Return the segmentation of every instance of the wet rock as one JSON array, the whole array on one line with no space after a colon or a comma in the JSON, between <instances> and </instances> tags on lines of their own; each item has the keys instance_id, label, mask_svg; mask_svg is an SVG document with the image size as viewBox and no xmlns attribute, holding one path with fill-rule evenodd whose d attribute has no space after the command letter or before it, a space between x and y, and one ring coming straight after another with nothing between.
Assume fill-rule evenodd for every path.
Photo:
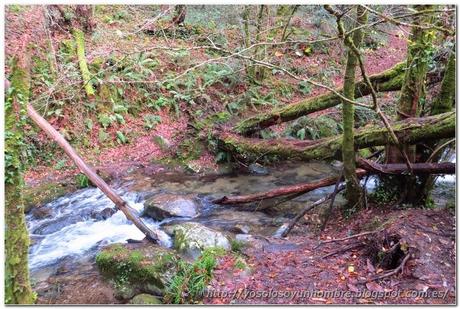
<instances>
[{"instance_id":1,"label":"wet rock","mask_svg":"<svg viewBox=\"0 0 460 309\"><path fill-rule=\"evenodd\" d=\"M253 163L248 166L248 169L251 174L258 175L267 175L269 174L269 170L265 167L257 163Z\"/></svg>"},{"instance_id":2,"label":"wet rock","mask_svg":"<svg viewBox=\"0 0 460 309\"><path fill-rule=\"evenodd\" d=\"M40 235L45 235L54 233L62 229L67 226L84 220L83 218L79 218L67 216L65 216L45 223L39 226L34 230L33 229L32 233Z\"/></svg>"},{"instance_id":3,"label":"wet rock","mask_svg":"<svg viewBox=\"0 0 460 309\"><path fill-rule=\"evenodd\" d=\"M209 216L205 218L199 218L200 222L204 225L225 230L233 233L242 234L250 232L254 234L270 235L277 229L277 225L273 223L273 218L264 213L256 211L237 211L230 209L224 209L222 210L216 210Z\"/></svg>"},{"instance_id":4,"label":"wet rock","mask_svg":"<svg viewBox=\"0 0 460 309\"><path fill-rule=\"evenodd\" d=\"M149 304L162 304L162 302L158 297L148 294L145 293L137 295L135 297L131 299L129 303L132 304L146 305Z\"/></svg>"},{"instance_id":5,"label":"wet rock","mask_svg":"<svg viewBox=\"0 0 460 309\"><path fill-rule=\"evenodd\" d=\"M187 222L179 224L165 227L165 231L173 236L174 240L174 246L178 251L183 253L186 255L195 259L200 256L202 251L207 248L220 247L226 250L230 250L231 246L228 238L221 232L217 231L195 222Z\"/></svg>"},{"instance_id":6,"label":"wet rock","mask_svg":"<svg viewBox=\"0 0 460 309\"><path fill-rule=\"evenodd\" d=\"M34 186L27 186L24 190L24 212L27 213L36 207L43 205L52 201L72 191L76 190L76 187L73 185L68 185L65 183L51 182L47 182Z\"/></svg>"},{"instance_id":7,"label":"wet rock","mask_svg":"<svg viewBox=\"0 0 460 309\"><path fill-rule=\"evenodd\" d=\"M255 240L253 236L248 234L236 234L235 236L235 240L246 244L254 241Z\"/></svg>"},{"instance_id":8,"label":"wet rock","mask_svg":"<svg viewBox=\"0 0 460 309\"><path fill-rule=\"evenodd\" d=\"M113 208L108 207L100 211L94 211L90 213L91 218L96 220L99 221L105 220L109 218L118 211L114 208Z\"/></svg>"},{"instance_id":9,"label":"wet rock","mask_svg":"<svg viewBox=\"0 0 460 309\"><path fill-rule=\"evenodd\" d=\"M170 194L158 194L148 199L144 204L144 214L153 218L157 220L162 220L166 218L175 217L187 217L192 218L198 216L199 212L198 205L194 199L192 195L185 196L181 196Z\"/></svg>"},{"instance_id":10,"label":"wet rock","mask_svg":"<svg viewBox=\"0 0 460 309\"><path fill-rule=\"evenodd\" d=\"M110 245L102 249L96 256L96 264L99 270L115 289L115 296L117 299L128 300L141 293L145 293L157 295L164 295L165 291L177 271L177 265L179 258L172 250L149 243L143 243L141 244L116 244Z\"/></svg>"},{"instance_id":11,"label":"wet rock","mask_svg":"<svg viewBox=\"0 0 460 309\"><path fill-rule=\"evenodd\" d=\"M50 208L44 207L40 207L32 210L32 212L31 212L34 217L34 218L39 219L48 218L46 217L51 217L52 213L52 211Z\"/></svg>"}]
</instances>

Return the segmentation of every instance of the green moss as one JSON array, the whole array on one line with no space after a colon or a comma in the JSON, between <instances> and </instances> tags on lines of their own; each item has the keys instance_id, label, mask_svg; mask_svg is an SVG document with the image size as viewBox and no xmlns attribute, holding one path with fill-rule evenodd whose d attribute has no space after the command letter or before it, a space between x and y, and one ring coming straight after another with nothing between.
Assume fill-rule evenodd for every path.
<instances>
[{"instance_id":1,"label":"green moss","mask_svg":"<svg viewBox=\"0 0 460 309\"><path fill-rule=\"evenodd\" d=\"M72 191L76 190L76 187L71 184L66 183L54 182L47 182L33 187L29 186L24 189L24 198L25 212L30 211L33 207L37 207L52 201Z\"/></svg>"},{"instance_id":2,"label":"green moss","mask_svg":"<svg viewBox=\"0 0 460 309\"><path fill-rule=\"evenodd\" d=\"M77 54L79 63L80 70L82 75L83 83L87 96L91 97L95 95L95 91L94 91L91 79L91 74L89 71L85 55L85 50L84 33L78 29L74 29L73 32L77 50Z\"/></svg>"},{"instance_id":3,"label":"green moss","mask_svg":"<svg viewBox=\"0 0 460 309\"><path fill-rule=\"evenodd\" d=\"M280 122L289 121L314 112L332 107L341 103L340 97L332 93L321 95L306 99L297 103L288 105L283 107L275 108L268 112L256 115L241 121L234 127L234 131L241 134L247 134ZM404 75L405 63L400 63L388 70L378 74L370 76L369 78L374 87L378 91L393 91L401 89L403 83ZM355 84L355 99L370 94L370 89L363 80ZM344 89L337 89L338 92L342 92Z\"/></svg>"},{"instance_id":4,"label":"green moss","mask_svg":"<svg viewBox=\"0 0 460 309\"><path fill-rule=\"evenodd\" d=\"M35 296L30 285L28 265L28 254L29 240L24 213L24 202L22 189L24 184L23 175L24 166L21 160L24 145L23 141L24 135L23 127L25 122L26 113L25 109L29 99L30 73L26 59L28 55L22 55L25 59L21 62L15 57L12 62L10 79L11 83L7 93L7 98L5 105L5 218L5 304L30 304L35 302Z\"/></svg>"},{"instance_id":5,"label":"green moss","mask_svg":"<svg viewBox=\"0 0 460 309\"><path fill-rule=\"evenodd\" d=\"M126 299L131 298L136 292L143 292L156 294L162 294L177 270L177 265L179 258L172 251L153 245L154 244L135 249L118 244L106 247L96 255L96 263L99 269L104 276L111 281L119 298Z\"/></svg>"}]
</instances>

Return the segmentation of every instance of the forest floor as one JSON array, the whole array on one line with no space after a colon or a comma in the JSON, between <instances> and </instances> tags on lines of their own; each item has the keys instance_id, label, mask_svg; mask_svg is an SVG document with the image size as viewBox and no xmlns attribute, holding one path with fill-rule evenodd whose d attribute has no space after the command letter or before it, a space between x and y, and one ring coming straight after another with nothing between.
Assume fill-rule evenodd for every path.
<instances>
[{"instance_id":1,"label":"forest floor","mask_svg":"<svg viewBox=\"0 0 460 309\"><path fill-rule=\"evenodd\" d=\"M384 210L377 208L360 211L350 219L336 218L319 237L310 231L310 226L304 224L294 229L292 235L285 239L269 238L259 240L259 244L242 251L247 259L248 269L243 270L235 268L235 259L232 255L224 258L215 273L215 277L208 288L210 292L204 300L204 304L400 304L454 304L456 292L455 277L456 266L455 231L455 217L447 210ZM383 225L385 229L383 239L397 239L408 246L413 255L405 264L400 272L379 280L370 280L387 272L375 263L375 250L381 250L385 245L376 234L366 235L365 246L353 249L346 249L357 243L357 238L327 243L320 245L321 241L329 241L333 239L341 239L369 230L379 230ZM390 268L396 267L403 257L398 255ZM325 256L339 251L336 255Z\"/></svg>"}]
</instances>

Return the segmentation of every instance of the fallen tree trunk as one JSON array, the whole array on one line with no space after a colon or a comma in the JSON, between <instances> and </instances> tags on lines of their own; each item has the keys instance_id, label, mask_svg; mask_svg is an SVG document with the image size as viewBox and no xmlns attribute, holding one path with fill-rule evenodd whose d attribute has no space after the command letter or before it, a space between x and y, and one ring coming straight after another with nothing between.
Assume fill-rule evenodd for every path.
<instances>
[{"instance_id":1,"label":"fallen tree trunk","mask_svg":"<svg viewBox=\"0 0 460 309\"><path fill-rule=\"evenodd\" d=\"M303 116L341 104L341 100L334 92L321 95L310 98L278 108L276 108L268 112L256 115L241 121L233 128L233 132L243 135L249 135L257 131L273 125L293 120ZM403 82L406 63L399 63L390 69L378 74L368 76L376 92L397 91L401 89ZM358 98L369 95L371 91L365 81L361 81L355 84L355 98ZM428 83L439 81L439 74L430 74ZM344 90L340 88L336 90L341 94Z\"/></svg>"},{"instance_id":2,"label":"fallen tree trunk","mask_svg":"<svg viewBox=\"0 0 460 309\"><path fill-rule=\"evenodd\" d=\"M384 174L394 174L392 175L401 174L407 172L407 164L379 164L362 158L358 158L357 162L357 166L361 168L366 170L371 173ZM412 170L414 174L455 174L455 163L447 162L441 163L416 163L411 164Z\"/></svg>"},{"instance_id":3,"label":"fallen tree trunk","mask_svg":"<svg viewBox=\"0 0 460 309\"><path fill-rule=\"evenodd\" d=\"M306 193L322 187L324 187L336 184L341 176L335 176L308 183L280 187L270 191L246 195L229 197L225 196L219 199L214 200L213 203L225 205L236 205L250 203L292 194ZM361 178L368 174L384 173L397 174L403 174L409 172L406 164L379 164L363 159L358 159L358 166L364 166L364 168L358 168L356 171L357 178ZM413 174L455 174L455 163L451 163L439 163L435 164L431 163L415 163L411 165Z\"/></svg>"},{"instance_id":4,"label":"fallen tree trunk","mask_svg":"<svg viewBox=\"0 0 460 309\"><path fill-rule=\"evenodd\" d=\"M337 183L338 177L334 176L323 179L317 181L295 185L281 187L270 191L265 192L239 196L229 197L225 196L219 199L213 201L213 203L227 205L241 204L259 201L297 193L305 193L309 192L318 188L329 186ZM357 177L362 177L367 174L367 171L362 169L357 169L356 171Z\"/></svg>"},{"instance_id":5,"label":"fallen tree trunk","mask_svg":"<svg viewBox=\"0 0 460 309\"><path fill-rule=\"evenodd\" d=\"M158 231L153 231L144 224L139 217L133 214L127 203L114 191L110 188L106 182L101 178L89 167L64 138L60 135L58 131L51 126L45 119L40 116L29 103L27 106L27 111L29 116L48 136L59 144L59 145L74 162L78 167L91 181L95 185L111 200L115 203L117 209L121 210L130 221L133 222L136 227L144 233L149 240L159 242L160 238Z\"/></svg>"},{"instance_id":6,"label":"fallen tree trunk","mask_svg":"<svg viewBox=\"0 0 460 309\"><path fill-rule=\"evenodd\" d=\"M340 157L342 145L342 135L311 141L305 141L289 139L278 139L266 140L242 137L238 135L230 133L220 133L219 138L221 143L220 147L228 151L241 154L244 158L253 156L259 158L267 155L276 156L282 159L307 160L312 160L317 159L322 160L330 158ZM443 114L421 118L409 118L392 124L393 130L397 137L400 143L409 144L415 144L422 141L451 137L455 136L455 112L450 112ZM393 144L393 141L387 129L381 125L375 125L373 126L365 127L355 132L354 140L355 146L359 149L382 145Z\"/></svg>"}]
</instances>

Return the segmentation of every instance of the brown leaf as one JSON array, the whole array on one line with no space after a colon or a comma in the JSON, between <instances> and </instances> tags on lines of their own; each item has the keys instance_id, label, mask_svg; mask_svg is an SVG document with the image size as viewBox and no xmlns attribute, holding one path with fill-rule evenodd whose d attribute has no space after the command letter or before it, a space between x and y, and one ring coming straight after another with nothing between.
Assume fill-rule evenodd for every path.
<instances>
[{"instance_id":1,"label":"brown leaf","mask_svg":"<svg viewBox=\"0 0 460 309\"><path fill-rule=\"evenodd\" d=\"M375 268L372 264L369 259L366 260L367 264L367 268L369 272L373 273L375 272Z\"/></svg>"},{"instance_id":2,"label":"brown leaf","mask_svg":"<svg viewBox=\"0 0 460 309\"><path fill-rule=\"evenodd\" d=\"M347 285L350 291L355 292L353 293L358 293L359 291L359 289L354 285L350 283L347 284Z\"/></svg>"},{"instance_id":3,"label":"brown leaf","mask_svg":"<svg viewBox=\"0 0 460 309\"><path fill-rule=\"evenodd\" d=\"M366 282L366 286L368 290L376 292L382 292L384 291L383 287L382 287L378 284L374 282L368 282L367 284Z\"/></svg>"}]
</instances>

